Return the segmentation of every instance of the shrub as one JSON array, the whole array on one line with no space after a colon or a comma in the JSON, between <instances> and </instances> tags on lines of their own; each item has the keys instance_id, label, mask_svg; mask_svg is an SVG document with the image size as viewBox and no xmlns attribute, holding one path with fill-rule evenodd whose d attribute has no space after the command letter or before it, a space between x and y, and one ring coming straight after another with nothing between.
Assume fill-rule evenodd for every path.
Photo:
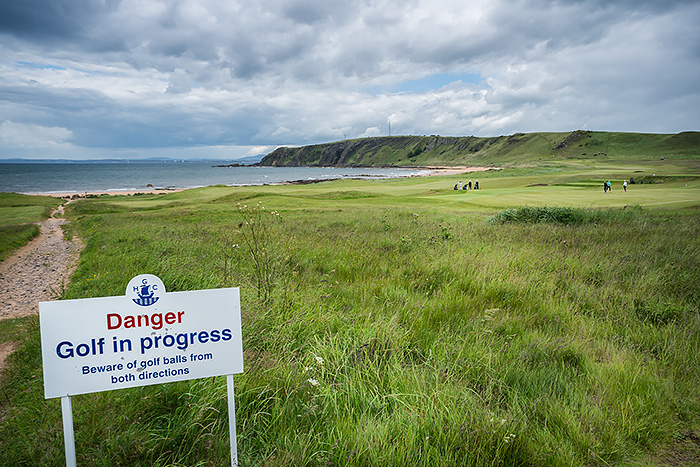
<instances>
[{"instance_id":1,"label":"shrub","mask_svg":"<svg viewBox=\"0 0 700 467\"><path fill-rule=\"evenodd\" d=\"M583 223L586 217L583 210L565 207L527 207L511 208L505 210L490 218L488 222L495 223L547 223L574 224Z\"/></svg>"},{"instance_id":2,"label":"shrub","mask_svg":"<svg viewBox=\"0 0 700 467\"><path fill-rule=\"evenodd\" d=\"M570 225L590 223L630 221L636 219L641 211L641 207L630 207L626 206L621 209L598 210L564 207L530 207L526 206L517 208L509 208L489 218L488 222L493 224L516 223L548 223Z\"/></svg>"}]
</instances>

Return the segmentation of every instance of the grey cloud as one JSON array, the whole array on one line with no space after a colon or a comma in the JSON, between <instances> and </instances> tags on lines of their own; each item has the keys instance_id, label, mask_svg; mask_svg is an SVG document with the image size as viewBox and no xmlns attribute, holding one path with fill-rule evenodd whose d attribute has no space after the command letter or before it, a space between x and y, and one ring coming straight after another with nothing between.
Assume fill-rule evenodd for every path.
<instances>
[{"instance_id":1,"label":"grey cloud","mask_svg":"<svg viewBox=\"0 0 700 467\"><path fill-rule=\"evenodd\" d=\"M7 59L0 66L0 109L5 120L70 130L72 143L85 147L135 147L311 143L385 130L390 115L394 132L490 135L521 131L566 130L589 124L603 130L666 131L699 128L697 79L700 74L700 4L695 1L522 0L518 1L386 0L268 0L238 3L215 0L154 2L94 2L90 0L31 0L0 3L0 51ZM445 73L482 75L483 82L435 86L424 93L401 89L401 83ZM21 61L66 68L38 69L22 68ZM88 77L80 69L91 69Z\"/></svg>"},{"instance_id":2,"label":"grey cloud","mask_svg":"<svg viewBox=\"0 0 700 467\"><path fill-rule=\"evenodd\" d=\"M184 70L179 68L173 72L170 81L166 90L167 93L173 93L177 94L190 92L192 88L191 83L192 80L188 73Z\"/></svg>"},{"instance_id":3,"label":"grey cloud","mask_svg":"<svg viewBox=\"0 0 700 467\"><path fill-rule=\"evenodd\" d=\"M592 8L595 7L613 10L620 10L628 12L634 12L636 11L650 13L654 14L668 12L678 7L682 7L697 4L697 0L562 0L562 3L578 4L587 5Z\"/></svg>"},{"instance_id":4,"label":"grey cloud","mask_svg":"<svg viewBox=\"0 0 700 467\"><path fill-rule=\"evenodd\" d=\"M296 22L311 25L318 22L337 15L338 11L344 9L343 6L346 3L340 4L325 0L297 0L287 2L282 8L284 16L291 19Z\"/></svg>"},{"instance_id":5,"label":"grey cloud","mask_svg":"<svg viewBox=\"0 0 700 467\"><path fill-rule=\"evenodd\" d=\"M0 2L0 31L21 37L41 42L49 40L75 40L86 35L93 18L115 7L115 2L108 2L104 3L86 0L16 0Z\"/></svg>"}]
</instances>

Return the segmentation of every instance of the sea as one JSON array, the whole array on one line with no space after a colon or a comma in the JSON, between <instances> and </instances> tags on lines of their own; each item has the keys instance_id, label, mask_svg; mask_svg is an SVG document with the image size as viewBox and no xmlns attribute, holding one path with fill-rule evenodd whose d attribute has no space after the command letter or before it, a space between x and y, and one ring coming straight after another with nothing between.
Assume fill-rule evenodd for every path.
<instances>
[{"instance_id":1,"label":"sea","mask_svg":"<svg viewBox=\"0 0 700 467\"><path fill-rule=\"evenodd\" d=\"M215 185L239 186L318 181L349 178L380 179L425 175L428 170L393 168L358 168L306 167L218 166L229 162L173 161L164 162L142 161L120 161L116 162L32 162L0 163L0 192L11 192L33 194L109 192L149 190L185 189Z\"/></svg>"}]
</instances>

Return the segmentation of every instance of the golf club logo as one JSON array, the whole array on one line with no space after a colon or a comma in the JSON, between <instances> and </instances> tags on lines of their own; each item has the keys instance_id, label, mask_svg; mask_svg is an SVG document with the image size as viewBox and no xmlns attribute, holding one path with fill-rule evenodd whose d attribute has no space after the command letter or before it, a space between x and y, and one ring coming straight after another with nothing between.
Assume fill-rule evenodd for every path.
<instances>
[{"instance_id":1,"label":"golf club logo","mask_svg":"<svg viewBox=\"0 0 700 467\"><path fill-rule=\"evenodd\" d=\"M143 278L140 284L134 285L132 291L137 294L137 298L132 298L133 302L141 306L150 306L156 303L160 297L155 294L159 290L158 284L149 284L147 278Z\"/></svg>"}]
</instances>

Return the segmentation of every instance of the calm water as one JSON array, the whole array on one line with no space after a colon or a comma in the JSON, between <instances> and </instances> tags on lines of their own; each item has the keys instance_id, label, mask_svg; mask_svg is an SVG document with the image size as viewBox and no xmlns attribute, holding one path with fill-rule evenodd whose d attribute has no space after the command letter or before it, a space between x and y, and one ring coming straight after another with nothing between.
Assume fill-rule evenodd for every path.
<instances>
[{"instance_id":1,"label":"calm water","mask_svg":"<svg viewBox=\"0 0 700 467\"><path fill-rule=\"evenodd\" d=\"M192 188L220 184L233 186L270 184L302 180L323 180L339 178L392 178L426 173L426 171L409 169L341 168L327 168L307 167L287 168L265 167L214 167L215 162L119 162L117 163L0 163L0 192L38 193L85 192L118 191L175 188Z\"/></svg>"}]
</instances>

